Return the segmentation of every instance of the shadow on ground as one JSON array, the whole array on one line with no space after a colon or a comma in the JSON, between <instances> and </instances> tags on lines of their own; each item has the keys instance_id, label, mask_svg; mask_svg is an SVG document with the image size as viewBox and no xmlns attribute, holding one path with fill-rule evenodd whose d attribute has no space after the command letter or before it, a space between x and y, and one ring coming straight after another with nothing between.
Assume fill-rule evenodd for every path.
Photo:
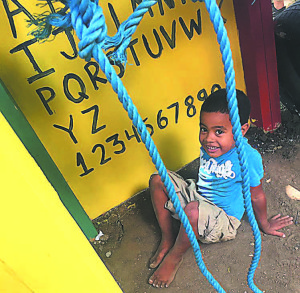
<instances>
[{"instance_id":1,"label":"shadow on ground","mask_svg":"<svg viewBox=\"0 0 300 293\"><path fill-rule=\"evenodd\" d=\"M248 134L249 143L260 151L264 159L265 173L263 185L267 196L269 217L279 213L293 216L296 223L284 229L287 238L279 238L262 234L262 253L260 262L255 275L255 282L262 291L279 293L300 292L300 232L298 224L300 220L300 202L289 198L285 193L285 188L288 184L300 190L300 118L285 111L282 115L283 125L273 133L266 133L252 127ZM168 289L155 289L146 282L154 271L148 268L148 260L154 253L159 243L160 233L151 204L149 190L144 190L124 203L97 218L93 222L98 231L101 230L104 234L99 241L94 241L92 245L125 293L148 293L165 291L170 293L185 292L191 293L198 292L206 293L215 291L202 274L196 264L192 249L187 252L174 280ZM207 267L226 292L251 292L247 285L247 272L253 256L254 240L250 226L246 216L244 217L236 239L228 242L207 245L203 244L200 245L202 256ZM198 160L196 159L178 172L185 178L193 178L197 177Z\"/></svg>"}]
</instances>

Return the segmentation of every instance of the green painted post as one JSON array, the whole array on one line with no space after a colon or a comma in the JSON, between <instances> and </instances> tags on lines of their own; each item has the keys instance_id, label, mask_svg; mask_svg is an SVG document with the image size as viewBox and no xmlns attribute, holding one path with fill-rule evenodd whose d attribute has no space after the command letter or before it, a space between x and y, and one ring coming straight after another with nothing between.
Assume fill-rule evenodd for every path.
<instances>
[{"instance_id":1,"label":"green painted post","mask_svg":"<svg viewBox=\"0 0 300 293\"><path fill-rule=\"evenodd\" d=\"M93 238L97 235L97 232L91 221L87 215L57 167L46 150L27 120L16 104L2 81L0 79L0 110L3 115L11 126L28 151L41 169L48 180L52 185L58 194L62 202L83 232L89 240Z\"/></svg>"}]
</instances>

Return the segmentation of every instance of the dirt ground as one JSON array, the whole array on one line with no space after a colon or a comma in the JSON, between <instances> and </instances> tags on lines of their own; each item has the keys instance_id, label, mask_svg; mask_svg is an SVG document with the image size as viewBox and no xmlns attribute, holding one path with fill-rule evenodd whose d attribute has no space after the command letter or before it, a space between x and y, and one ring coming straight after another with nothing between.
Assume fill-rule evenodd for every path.
<instances>
[{"instance_id":1,"label":"dirt ground","mask_svg":"<svg viewBox=\"0 0 300 293\"><path fill-rule=\"evenodd\" d=\"M258 288L264 292L288 293L293 292L300 292L300 232L299 228L300 214L300 201L290 199L285 192L286 185L290 185L300 191L300 121L299 116L290 114L285 109L282 113L282 126L273 133L267 133L255 128L251 128L247 136L251 145L259 150L264 159L265 173L263 185L267 196L269 217L278 214L294 216L294 225L283 229L287 238L280 238L262 234L262 255L256 272L254 281ZM99 217L93 221L96 228L105 234L99 240L92 243L94 248L125 293L148 293L165 291L170 293L185 292L193 293L198 292L206 293L215 291L202 274L197 266L192 249L187 252L174 280L168 289L155 289L146 282L153 272L148 266L149 259L154 253L159 243L160 233L150 201L149 191L145 190L132 198L128 201ZM247 216L244 216L236 240L208 245L200 244L203 259L208 269L220 284L226 292L251 292L247 285L247 274L253 254L254 240ZM198 166L198 160L196 159L178 172L184 177L189 178L195 178Z\"/></svg>"}]
</instances>

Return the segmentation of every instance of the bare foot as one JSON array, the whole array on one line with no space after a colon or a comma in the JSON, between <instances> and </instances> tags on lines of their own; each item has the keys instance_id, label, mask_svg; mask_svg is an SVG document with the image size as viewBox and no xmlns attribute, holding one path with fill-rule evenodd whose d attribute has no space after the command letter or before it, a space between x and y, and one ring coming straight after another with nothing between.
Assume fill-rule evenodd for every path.
<instances>
[{"instance_id":1,"label":"bare foot","mask_svg":"<svg viewBox=\"0 0 300 293\"><path fill-rule=\"evenodd\" d=\"M150 278L148 282L153 286L156 287L168 287L173 280L178 269L179 268L182 261L182 257L179 257L173 253L173 255L172 252L168 253L158 268L153 274Z\"/></svg>"},{"instance_id":2,"label":"bare foot","mask_svg":"<svg viewBox=\"0 0 300 293\"><path fill-rule=\"evenodd\" d=\"M152 268L152 269L157 267L162 261L165 256L169 251L172 247L174 243L174 240L164 240L162 239L160 244L156 252L152 258L151 257L149 267Z\"/></svg>"}]
</instances>

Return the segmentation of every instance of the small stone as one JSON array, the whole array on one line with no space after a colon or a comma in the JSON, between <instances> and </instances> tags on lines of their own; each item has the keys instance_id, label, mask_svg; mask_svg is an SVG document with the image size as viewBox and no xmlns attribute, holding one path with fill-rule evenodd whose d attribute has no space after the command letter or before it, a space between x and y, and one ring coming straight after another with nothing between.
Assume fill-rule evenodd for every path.
<instances>
[{"instance_id":1,"label":"small stone","mask_svg":"<svg viewBox=\"0 0 300 293\"><path fill-rule=\"evenodd\" d=\"M109 258L112 254L111 250L110 252L109 250L106 254L106 257Z\"/></svg>"},{"instance_id":2,"label":"small stone","mask_svg":"<svg viewBox=\"0 0 300 293\"><path fill-rule=\"evenodd\" d=\"M286 193L291 199L300 200L300 191L290 185L289 185L287 186L286 187Z\"/></svg>"},{"instance_id":3,"label":"small stone","mask_svg":"<svg viewBox=\"0 0 300 293\"><path fill-rule=\"evenodd\" d=\"M110 237L106 234L105 234L101 236L100 239L102 241L107 241L109 238Z\"/></svg>"}]
</instances>

